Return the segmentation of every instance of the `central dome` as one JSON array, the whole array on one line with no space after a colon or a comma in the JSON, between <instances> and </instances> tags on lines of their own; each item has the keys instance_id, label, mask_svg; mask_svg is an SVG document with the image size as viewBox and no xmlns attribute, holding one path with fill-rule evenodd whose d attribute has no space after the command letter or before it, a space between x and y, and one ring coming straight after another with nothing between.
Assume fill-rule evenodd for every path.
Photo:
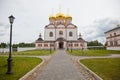
<instances>
[{"instance_id":1,"label":"central dome","mask_svg":"<svg viewBox=\"0 0 120 80\"><path fill-rule=\"evenodd\" d=\"M65 15L61 12L59 12L55 15L51 14L49 17L49 20L60 20L58 19L67 20L72 20L72 16L68 14L66 15Z\"/></svg>"},{"instance_id":2,"label":"central dome","mask_svg":"<svg viewBox=\"0 0 120 80\"><path fill-rule=\"evenodd\" d=\"M56 14L56 19L64 19L65 17L66 16L62 13L60 12Z\"/></svg>"}]
</instances>

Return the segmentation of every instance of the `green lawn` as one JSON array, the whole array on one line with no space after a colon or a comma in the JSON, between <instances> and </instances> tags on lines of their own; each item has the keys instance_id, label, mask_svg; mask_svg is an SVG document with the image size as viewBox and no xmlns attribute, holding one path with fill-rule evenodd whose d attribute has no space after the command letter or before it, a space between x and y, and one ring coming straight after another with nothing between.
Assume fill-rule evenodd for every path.
<instances>
[{"instance_id":1,"label":"green lawn","mask_svg":"<svg viewBox=\"0 0 120 80\"><path fill-rule=\"evenodd\" d=\"M0 80L17 80L23 76L28 72L34 68L36 66L42 62L42 59L38 58L34 58L22 57L13 57L13 66L12 64L13 73L9 75L7 73L6 75L7 69L7 57L0 57Z\"/></svg>"},{"instance_id":2,"label":"green lawn","mask_svg":"<svg viewBox=\"0 0 120 80\"><path fill-rule=\"evenodd\" d=\"M72 53L69 49L68 53L72 55L79 56L106 56L110 54L120 54L120 49L119 51L111 50L82 50L84 51L80 50L72 50Z\"/></svg>"},{"instance_id":3,"label":"green lawn","mask_svg":"<svg viewBox=\"0 0 120 80\"><path fill-rule=\"evenodd\" d=\"M54 53L55 51L56 50L51 50L51 52L50 54L50 50L26 50L28 51L16 52L11 53L14 55L49 55ZM9 54L7 53L3 53L4 54ZM1 54L2 54L2 53L1 53Z\"/></svg>"},{"instance_id":4,"label":"green lawn","mask_svg":"<svg viewBox=\"0 0 120 80\"><path fill-rule=\"evenodd\" d=\"M120 58L103 58L101 59L88 59L80 60L80 62L87 66L87 67L93 71L97 74L102 78L104 79L102 80L120 80Z\"/></svg>"}]
</instances>

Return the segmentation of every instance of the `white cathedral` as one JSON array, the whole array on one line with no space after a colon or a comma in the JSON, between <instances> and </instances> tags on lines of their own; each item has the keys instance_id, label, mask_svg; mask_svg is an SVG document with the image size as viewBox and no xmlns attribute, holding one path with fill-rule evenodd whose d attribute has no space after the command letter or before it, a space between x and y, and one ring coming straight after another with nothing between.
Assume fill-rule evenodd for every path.
<instances>
[{"instance_id":1,"label":"white cathedral","mask_svg":"<svg viewBox=\"0 0 120 80\"><path fill-rule=\"evenodd\" d=\"M78 38L78 35L77 26L72 23L72 18L69 14L65 15L62 13L60 12L58 13L54 16L55 15L50 15L49 20L49 24L44 27L45 28L44 33L44 40L42 39L41 34L40 34L38 39L35 42L36 49L87 49L87 42L83 39L82 38L80 33Z\"/></svg>"}]
</instances>

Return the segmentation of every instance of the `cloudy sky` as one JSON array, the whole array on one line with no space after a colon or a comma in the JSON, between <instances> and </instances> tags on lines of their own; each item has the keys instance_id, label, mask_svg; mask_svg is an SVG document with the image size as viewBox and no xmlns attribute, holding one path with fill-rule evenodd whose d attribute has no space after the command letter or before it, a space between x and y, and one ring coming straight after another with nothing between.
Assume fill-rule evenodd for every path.
<instances>
[{"instance_id":1,"label":"cloudy sky","mask_svg":"<svg viewBox=\"0 0 120 80\"><path fill-rule=\"evenodd\" d=\"M42 33L43 36L44 32L44 26L48 24L49 22L48 18L52 12L52 7L53 9L53 13L56 14L59 10L59 5L61 5L61 11L65 14L66 14L68 9L69 9L69 14L72 16L73 20L72 22L78 27L78 32L81 32L82 36L86 41L97 40L98 40L103 43L105 42L105 36L104 32L117 26L115 25L119 23L120 23L120 0L0 0L0 42L9 42L9 23L8 18L12 13L14 17L15 15L15 20L13 26L13 43L26 42L34 42L38 37L39 33Z\"/></svg>"}]
</instances>

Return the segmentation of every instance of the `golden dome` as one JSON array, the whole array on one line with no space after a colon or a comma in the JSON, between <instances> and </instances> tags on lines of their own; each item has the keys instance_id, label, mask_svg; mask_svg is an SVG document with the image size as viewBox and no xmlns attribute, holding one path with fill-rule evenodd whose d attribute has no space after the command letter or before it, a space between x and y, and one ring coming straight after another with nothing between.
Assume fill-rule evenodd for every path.
<instances>
[{"instance_id":1,"label":"golden dome","mask_svg":"<svg viewBox=\"0 0 120 80\"><path fill-rule=\"evenodd\" d=\"M66 16L66 19L72 20L72 18L68 13Z\"/></svg>"},{"instance_id":2,"label":"golden dome","mask_svg":"<svg viewBox=\"0 0 120 80\"><path fill-rule=\"evenodd\" d=\"M58 18L62 19L60 18L64 19L65 17L66 16L62 13L60 12L56 14L56 19L60 19Z\"/></svg>"},{"instance_id":3,"label":"golden dome","mask_svg":"<svg viewBox=\"0 0 120 80\"><path fill-rule=\"evenodd\" d=\"M55 20L57 18L53 15L50 15L49 20Z\"/></svg>"}]
</instances>

